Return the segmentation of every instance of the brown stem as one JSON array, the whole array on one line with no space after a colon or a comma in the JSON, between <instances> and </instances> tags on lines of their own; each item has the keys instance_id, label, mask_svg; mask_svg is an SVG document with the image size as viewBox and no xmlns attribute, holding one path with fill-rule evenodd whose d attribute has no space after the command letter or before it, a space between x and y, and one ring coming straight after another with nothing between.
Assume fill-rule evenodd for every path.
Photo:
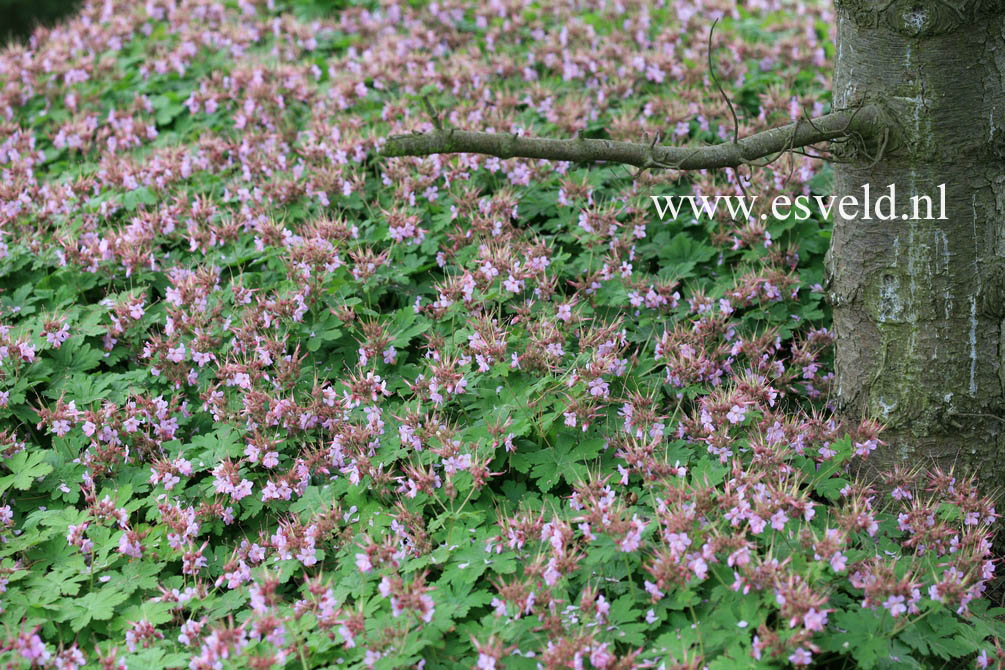
<instances>
[{"instance_id":1,"label":"brown stem","mask_svg":"<svg viewBox=\"0 0 1005 670\"><path fill-rule=\"evenodd\" d=\"M883 125L882 112L878 105L869 104L859 107L837 111L809 121L801 119L793 123L757 133L733 142L699 147L654 146L650 144L585 138L561 139L523 137L512 134L479 132L454 129L437 129L430 132L395 135L387 139L380 152L384 157L421 156L442 153L478 153L506 159L516 157L575 162L608 162L625 164L643 168L661 168L681 170L708 169L735 167L781 152L847 136L851 133L872 137Z\"/></svg>"}]
</instances>

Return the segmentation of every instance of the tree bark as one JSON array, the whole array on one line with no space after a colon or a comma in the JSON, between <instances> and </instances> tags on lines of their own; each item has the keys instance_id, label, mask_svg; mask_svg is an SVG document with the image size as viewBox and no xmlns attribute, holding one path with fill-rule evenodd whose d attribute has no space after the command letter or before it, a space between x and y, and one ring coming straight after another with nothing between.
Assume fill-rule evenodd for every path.
<instances>
[{"instance_id":1,"label":"tree bark","mask_svg":"<svg viewBox=\"0 0 1005 670\"><path fill-rule=\"evenodd\" d=\"M869 460L874 468L898 464L965 468L997 488L1005 474L1005 198L1005 1L837 0L838 32L833 104L840 108L866 99L888 106L897 122L890 145L879 155L850 152L835 168L835 196L861 195L867 183L874 198L895 184L900 221L844 217L837 206L827 263L829 296L835 313L837 410L851 417L874 416L888 426L882 438L888 444ZM945 221L915 218L909 198L930 195L939 217L940 184L945 186Z\"/></svg>"}]
</instances>

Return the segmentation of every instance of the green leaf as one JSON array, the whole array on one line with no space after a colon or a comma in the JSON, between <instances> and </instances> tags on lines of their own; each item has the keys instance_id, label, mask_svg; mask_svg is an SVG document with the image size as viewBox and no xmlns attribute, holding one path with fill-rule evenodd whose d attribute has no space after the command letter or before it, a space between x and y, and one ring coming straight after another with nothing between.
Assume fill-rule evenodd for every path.
<instances>
[{"instance_id":1,"label":"green leaf","mask_svg":"<svg viewBox=\"0 0 1005 670\"><path fill-rule=\"evenodd\" d=\"M69 339L58 349L50 351L49 354L57 364L57 370L69 376L76 372L86 372L98 366L104 357L104 352L83 343L83 337L78 335Z\"/></svg>"},{"instance_id":2,"label":"green leaf","mask_svg":"<svg viewBox=\"0 0 1005 670\"><path fill-rule=\"evenodd\" d=\"M75 619L70 623L74 631L81 631L91 620L102 621L111 619L115 612L116 607L127 599L128 595L120 590L115 586L111 585L105 587L98 591L93 591L80 598L76 599L75 604L79 612Z\"/></svg>"},{"instance_id":3,"label":"green leaf","mask_svg":"<svg viewBox=\"0 0 1005 670\"><path fill-rule=\"evenodd\" d=\"M716 249L692 238L688 233L680 232L672 237L668 243L660 244L658 248L658 256L663 262L663 268L668 270L670 274L681 278L689 276L697 265L707 262L718 253Z\"/></svg>"},{"instance_id":4,"label":"green leaf","mask_svg":"<svg viewBox=\"0 0 1005 670\"><path fill-rule=\"evenodd\" d=\"M412 338L424 332L430 328L432 324L429 319L423 318L418 318L412 307L402 309L397 312L389 328L389 333L393 337L392 344L399 348L407 346Z\"/></svg>"},{"instance_id":5,"label":"green leaf","mask_svg":"<svg viewBox=\"0 0 1005 670\"><path fill-rule=\"evenodd\" d=\"M694 486L716 486L722 482L728 472L728 468L720 463L709 458L702 458L690 468L691 481Z\"/></svg>"},{"instance_id":6,"label":"green leaf","mask_svg":"<svg viewBox=\"0 0 1005 670\"><path fill-rule=\"evenodd\" d=\"M165 126L171 123L175 118L185 111L184 105L168 101L165 96L156 96L167 101L158 108L155 102L155 119L158 126Z\"/></svg>"},{"instance_id":7,"label":"green leaf","mask_svg":"<svg viewBox=\"0 0 1005 670\"><path fill-rule=\"evenodd\" d=\"M818 483L814 490L817 494L830 500L837 501L840 497L840 492L844 487L848 485L848 481L841 478L830 478Z\"/></svg>"},{"instance_id":8,"label":"green leaf","mask_svg":"<svg viewBox=\"0 0 1005 670\"><path fill-rule=\"evenodd\" d=\"M824 195L829 195L833 193L833 168L826 163L814 176L808 183L813 193Z\"/></svg>"},{"instance_id":9,"label":"green leaf","mask_svg":"<svg viewBox=\"0 0 1005 670\"><path fill-rule=\"evenodd\" d=\"M123 206L130 211L134 211L140 203L147 205L155 205L158 201L157 197L147 186L142 186L134 190L125 193L123 197Z\"/></svg>"},{"instance_id":10,"label":"green leaf","mask_svg":"<svg viewBox=\"0 0 1005 670\"><path fill-rule=\"evenodd\" d=\"M25 450L16 454L6 461L5 465L13 474L0 478L0 493L12 487L19 490L26 490L30 488L35 479L41 478L53 471L52 465L43 461L53 452L49 450Z\"/></svg>"},{"instance_id":11,"label":"green leaf","mask_svg":"<svg viewBox=\"0 0 1005 670\"><path fill-rule=\"evenodd\" d=\"M562 477L571 484L581 481L588 475L587 468L579 462L580 458L575 444L570 441L561 441L552 448L541 447L523 457L532 465L531 476L536 479L541 491L546 492L555 486Z\"/></svg>"}]
</instances>

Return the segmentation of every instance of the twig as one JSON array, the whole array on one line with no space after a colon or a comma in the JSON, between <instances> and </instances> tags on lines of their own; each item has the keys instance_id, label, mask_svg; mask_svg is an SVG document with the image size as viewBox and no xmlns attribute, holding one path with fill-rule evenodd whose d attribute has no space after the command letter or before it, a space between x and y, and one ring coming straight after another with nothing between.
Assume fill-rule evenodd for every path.
<instances>
[{"instance_id":1,"label":"twig","mask_svg":"<svg viewBox=\"0 0 1005 670\"><path fill-rule=\"evenodd\" d=\"M1000 422L1005 423L1005 417L998 416L993 414L983 413L952 412L952 416L961 416L980 417L994 419Z\"/></svg>"},{"instance_id":2,"label":"twig","mask_svg":"<svg viewBox=\"0 0 1005 670\"><path fill-rule=\"evenodd\" d=\"M726 103L732 117L734 130L733 139L733 144L736 144L739 138L738 129L738 119L733 104L725 92L716 74L713 59L713 38L714 30L719 20L717 17L711 25L708 38L707 56L709 73L721 96ZM744 198L748 197L747 191L743 183L743 179L738 167L733 167L733 173L737 183Z\"/></svg>"},{"instance_id":3,"label":"twig","mask_svg":"<svg viewBox=\"0 0 1005 670\"><path fill-rule=\"evenodd\" d=\"M426 96L422 96L421 99L432 122L435 129L441 131L443 130L440 119Z\"/></svg>"},{"instance_id":4,"label":"twig","mask_svg":"<svg viewBox=\"0 0 1005 670\"><path fill-rule=\"evenodd\" d=\"M733 106L729 98L724 91L715 72L712 56L713 52L712 40L715 27L719 19L717 17L713 22L709 32L707 54L708 66L710 75L720 94L727 104L733 120L734 132L733 143L735 144L738 140L738 120Z\"/></svg>"},{"instance_id":5,"label":"twig","mask_svg":"<svg viewBox=\"0 0 1005 670\"><path fill-rule=\"evenodd\" d=\"M516 157L587 163L604 161L644 168L687 170L735 167L782 152L854 135L873 136L885 126L884 113L878 105L872 104L833 112L815 119L812 124L794 123L760 132L733 142L699 147L681 147L587 138L559 139L516 136L506 133L490 133L441 128L428 133L414 133L391 136L379 151L384 157L422 156L440 153L477 153L506 159Z\"/></svg>"}]
</instances>

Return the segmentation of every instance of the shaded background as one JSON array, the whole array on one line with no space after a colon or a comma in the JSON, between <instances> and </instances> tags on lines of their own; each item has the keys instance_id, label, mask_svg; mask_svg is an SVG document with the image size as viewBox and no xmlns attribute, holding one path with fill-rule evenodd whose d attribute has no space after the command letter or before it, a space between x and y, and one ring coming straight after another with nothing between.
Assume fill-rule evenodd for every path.
<instances>
[{"instance_id":1,"label":"shaded background","mask_svg":"<svg viewBox=\"0 0 1005 670\"><path fill-rule=\"evenodd\" d=\"M57 22L65 16L74 12L81 5L81 0L0 0L0 42L7 43L13 40L26 41L37 24L50 25Z\"/></svg>"}]
</instances>

